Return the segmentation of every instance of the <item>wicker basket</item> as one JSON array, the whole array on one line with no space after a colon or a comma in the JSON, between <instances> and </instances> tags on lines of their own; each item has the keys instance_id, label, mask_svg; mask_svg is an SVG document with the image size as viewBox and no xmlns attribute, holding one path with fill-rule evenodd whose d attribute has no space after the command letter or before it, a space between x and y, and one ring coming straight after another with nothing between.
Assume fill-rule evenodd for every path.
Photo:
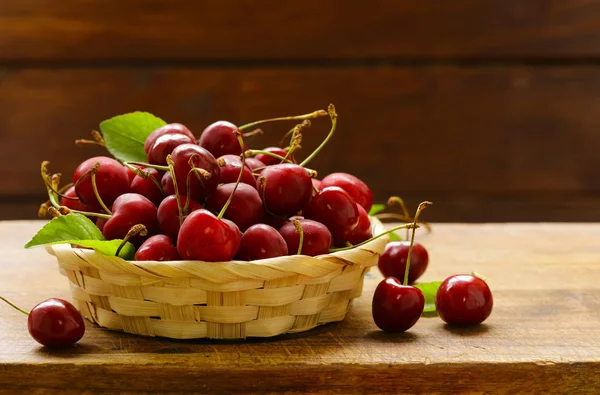
<instances>
[{"instance_id":1,"label":"wicker basket","mask_svg":"<svg viewBox=\"0 0 600 395\"><path fill-rule=\"evenodd\" d=\"M105 328L146 336L156 336L179 339L211 338L216 339L242 339L248 337L270 337L282 334L306 331L322 324L343 320L353 299L361 295L364 275L375 265L389 238L385 235L360 247L316 257L295 255L250 262L202 262L198 261L148 262L126 261L117 257L107 257L92 250L73 248L67 245L57 245L47 248L56 257L61 271L68 279L74 304L87 319ZM374 235L384 232L384 226L376 218L371 218Z\"/></svg>"}]
</instances>

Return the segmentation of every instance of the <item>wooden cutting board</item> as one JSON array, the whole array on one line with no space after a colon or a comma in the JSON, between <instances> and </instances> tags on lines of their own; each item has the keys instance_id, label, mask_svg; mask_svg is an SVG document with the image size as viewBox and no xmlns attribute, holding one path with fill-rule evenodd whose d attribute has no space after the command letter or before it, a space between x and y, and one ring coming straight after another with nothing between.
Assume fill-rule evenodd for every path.
<instances>
[{"instance_id":1,"label":"wooden cutting board","mask_svg":"<svg viewBox=\"0 0 600 395\"><path fill-rule=\"evenodd\" d=\"M311 393L489 392L600 393L600 224L438 224L430 235L422 231L418 237L430 252L430 266L422 281L441 280L454 273L477 271L486 276L494 296L494 309L489 319L478 327L460 329L448 327L437 317L423 318L407 333L396 335L381 333L372 321L370 307L373 290L381 278L375 267L367 277L362 297L356 300L345 321L320 327L308 332L269 339L254 339L243 341L175 341L162 338L145 338L103 330L88 322L85 337L74 347L59 351L49 350L38 345L27 333L26 317L5 305L0 305L0 392L62 391L69 394L87 391L107 393L124 391L153 392L264 393L268 392ZM0 294L27 309L48 297L69 297L67 280L59 274L54 259L42 249L24 250L23 246L43 223L38 221L0 222Z\"/></svg>"}]
</instances>

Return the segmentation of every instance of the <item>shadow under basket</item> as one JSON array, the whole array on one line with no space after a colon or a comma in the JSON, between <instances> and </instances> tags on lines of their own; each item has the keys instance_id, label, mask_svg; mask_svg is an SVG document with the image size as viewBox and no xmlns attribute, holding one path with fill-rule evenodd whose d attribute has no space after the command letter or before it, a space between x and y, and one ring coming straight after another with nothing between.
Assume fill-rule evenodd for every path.
<instances>
[{"instance_id":1,"label":"shadow under basket","mask_svg":"<svg viewBox=\"0 0 600 395\"><path fill-rule=\"evenodd\" d=\"M56 256L61 271L69 280L73 303L86 318L104 328L145 336L157 336L178 339L241 339L249 337L270 337L282 334L307 331L319 325L344 320L353 299L361 296L364 277L371 267L376 265L389 237L385 235L362 246L317 257L294 255L248 262L239 261L221 262L186 261L159 262L153 261L127 261L117 257L108 257L89 249L73 248L68 245L49 246L47 251ZM384 226L375 218L370 218L374 235L384 233Z\"/></svg>"}]
</instances>

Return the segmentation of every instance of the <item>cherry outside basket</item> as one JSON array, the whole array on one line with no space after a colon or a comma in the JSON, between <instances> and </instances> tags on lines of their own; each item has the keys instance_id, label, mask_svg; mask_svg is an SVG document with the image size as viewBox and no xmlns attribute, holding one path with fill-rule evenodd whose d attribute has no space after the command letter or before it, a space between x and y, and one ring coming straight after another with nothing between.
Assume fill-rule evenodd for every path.
<instances>
[{"instance_id":1,"label":"cherry outside basket","mask_svg":"<svg viewBox=\"0 0 600 395\"><path fill-rule=\"evenodd\" d=\"M49 246L47 251L56 256L61 271L69 280L73 303L87 319L105 328L145 336L156 336L179 339L209 338L218 339L242 339L248 337L270 337L282 334L306 331L322 324L343 320L353 299L361 295L364 277L371 267L375 265L389 238L385 235L359 247L315 257L294 255L249 262L236 261L224 262L178 261L169 262L141 261L127 261L117 257L109 257L88 249L72 248L68 245ZM375 218L370 218L374 235L382 233L385 227Z\"/></svg>"}]
</instances>

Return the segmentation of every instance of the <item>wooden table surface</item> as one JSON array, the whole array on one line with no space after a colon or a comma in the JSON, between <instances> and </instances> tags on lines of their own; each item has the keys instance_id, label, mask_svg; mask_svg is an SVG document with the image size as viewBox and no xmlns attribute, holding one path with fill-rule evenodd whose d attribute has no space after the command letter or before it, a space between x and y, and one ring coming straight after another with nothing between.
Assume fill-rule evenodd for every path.
<instances>
[{"instance_id":1,"label":"wooden table surface","mask_svg":"<svg viewBox=\"0 0 600 395\"><path fill-rule=\"evenodd\" d=\"M375 267L368 276L362 297L356 300L345 321L320 327L308 332L266 340L228 341L176 341L160 338L145 338L103 330L88 323L85 336L76 347L54 352L40 346L27 334L26 317L5 305L0 305L0 393L63 390L67 393L136 391L143 392L207 392L211 393L250 392L322 393L478 392L600 393L600 224L435 224L432 234L420 233L419 238L430 252L430 266L423 280L441 280L454 273L477 271L487 277L494 296L494 309L489 319L479 327L462 329L448 327L438 318L422 318L409 332L398 335L386 334L378 330L371 318L370 307L373 290L381 277ZM54 259L42 249L24 250L23 246L41 225L39 221L0 222L0 294L27 309L48 297L69 297L67 280L59 274Z\"/></svg>"}]
</instances>

